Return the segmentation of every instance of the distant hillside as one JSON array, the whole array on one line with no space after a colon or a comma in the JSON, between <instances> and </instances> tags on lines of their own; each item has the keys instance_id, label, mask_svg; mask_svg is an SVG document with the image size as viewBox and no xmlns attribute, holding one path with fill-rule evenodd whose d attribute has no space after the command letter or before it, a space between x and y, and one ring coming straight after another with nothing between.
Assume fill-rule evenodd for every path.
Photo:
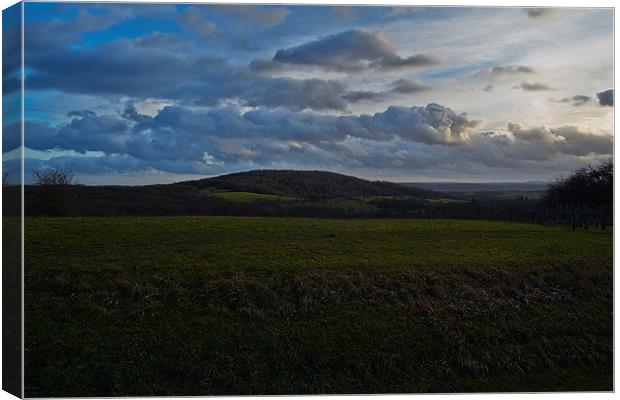
<instances>
[{"instance_id":1,"label":"distant hillside","mask_svg":"<svg viewBox=\"0 0 620 400\"><path fill-rule=\"evenodd\" d=\"M472 183L450 182L409 182L401 184L408 187L413 187L446 192L473 192L496 191L545 191L549 183L541 182L509 182L487 183Z\"/></svg>"},{"instance_id":2,"label":"distant hillside","mask_svg":"<svg viewBox=\"0 0 620 400\"><path fill-rule=\"evenodd\" d=\"M445 195L431 190L385 182L367 180L335 173L322 171L272 170L257 170L253 171L237 173L199 180L182 182L177 185L185 185L204 189L211 188L220 190L224 189L239 192L249 192L291 197L300 199L319 200L339 198L358 198L364 196L409 196L427 198L445 197Z\"/></svg>"},{"instance_id":3,"label":"distant hillside","mask_svg":"<svg viewBox=\"0 0 620 400\"><path fill-rule=\"evenodd\" d=\"M264 170L238 173L205 179L167 184L140 186L95 186L75 185L62 192L62 209L55 210L57 202L50 202L50 188L28 184L25 190L25 211L27 215L64 215L97 216L150 215L217 215L309 217L332 218L391 217L409 216L430 205L453 201L458 198L448 194L386 182L375 182L334 173L318 171ZM19 200L20 192L19 186L3 188L7 197ZM9 196L9 192L14 192L14 196Z\"/></svg>"}]
</instances>

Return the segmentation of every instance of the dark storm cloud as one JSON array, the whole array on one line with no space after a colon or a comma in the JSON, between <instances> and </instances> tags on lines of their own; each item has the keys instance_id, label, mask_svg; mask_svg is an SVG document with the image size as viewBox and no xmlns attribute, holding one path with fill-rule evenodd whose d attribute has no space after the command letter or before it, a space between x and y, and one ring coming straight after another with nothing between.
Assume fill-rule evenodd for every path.
<instances>
[{"instance_id":1,"label":"dark storm cloud","mask_svg":"<svg viewBox=\"0 0 620 400\"><path fill-rule=\"evenodd\" d=\"M613 107L614 105L614 91L613 89L609 89L602 92L597 93L596 95L600 105L603 106L609 106Z\"/></svg>"},{"instance_id":2,"label":"dark storm cloud","mask_svg":"<svg viewBox=\"0 0 620 400\"><path fill-rule=\"evenodd\" d=\"M251 67L258 71L264 71L282 69L282 64L318 67L330 70L344 72L353 72L371 69L395 69L432 66L438 64L437 60L429 55L419 54L404 58L398 55L387 40L379 33L370 33L359 30L351 30L331 35L293 47L278 50L270 61L258 60L251 64Z\"/></svg>"},{"instance_id":3,"label":"dark storm cloud","mask_svg":"<svg viewBox=\"0 0 620 400\"><path fill-rule=\"evenodd\" d=\"M551 87L546 84L540 83L530 83L526 81L523 81L518 87L525 91L549 91L553 90Z\"/></svg>"}]
</instances>

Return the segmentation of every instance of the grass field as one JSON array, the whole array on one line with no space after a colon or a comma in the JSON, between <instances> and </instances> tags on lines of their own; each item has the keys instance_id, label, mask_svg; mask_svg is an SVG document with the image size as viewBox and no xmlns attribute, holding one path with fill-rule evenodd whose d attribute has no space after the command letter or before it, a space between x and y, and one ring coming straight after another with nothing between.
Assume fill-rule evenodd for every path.
<instances>
[{"instance_id":1,"label":"grass field","mask_svg":"<svg viewBox=\"0 0 620 400\"><path fill-rule=\"evenodd\" d=\"M26 219L26 397L63 396L352 393L491 391L612 390L612 232L481 221L345 220L202 217L166 218L140 218Z\"/></svg>"}]
</instances>

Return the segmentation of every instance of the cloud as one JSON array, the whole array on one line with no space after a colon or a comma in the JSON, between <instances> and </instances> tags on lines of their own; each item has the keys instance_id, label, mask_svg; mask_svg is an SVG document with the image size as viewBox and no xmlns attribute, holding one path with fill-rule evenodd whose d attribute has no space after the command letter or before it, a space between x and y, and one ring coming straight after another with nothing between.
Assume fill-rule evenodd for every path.
<instances>
[{"instance_id":1,"label":"cloud","mask_svg":"<svg viewBox=\"0 0 620 400\"><path fill-rule=\"evenodd\" d=\"M382 101L387 97L385 92L361 91L354 91L352 92L348 92L342 95L342 100L343 99L351 103L364 102L378 102Z\"/></svg>"},{"instance_id":2,"label":"cloud","mask_svg":"<svg viewBox=\"0 0 620 400\"><path fill-rule=\"evenodd\" d=\"M591 100L591 97L584 95L576 95L572 97L573 105L575 106L579 106L583 105L587 103Z\"/></svg>"},{"instance_id":3,"label":"cloud","mask_svg":"<svg viewBox=\"0 0 620 400\"><path fill-rule=\"evenodd\" d=\"M42 40L50 40L54 43L28 41L27 55L29 67L32 71L28 78L28 88L34 91L49 90L95 96L165 99L174 102L215 106L231 102L248 106L289 107L294 110L310 109L320 111L329 110L346 111L346 103L341 97L345 90L344 84L333 80L278 78L260 76L243 66L234 66L226 59L196 51L195 44L178 34L151 32L133 39L122 39L95 46L71 47L80 42L82 33L110 27L119 22L144 13L131 7L104 7L100 9L82 7L74 21L56 20L32 23L32 31L38 33ZM215 26L205 18L204 7L191 6L180 13L173 12L170 16L175 18L180 26L204 39L214 34ZM269 24L289 12L283 7L255 7L231 6L226 11L240 14L258 12L253 18ZM21 85L16 77L5 74L3 85L5 96L18 91ZM3 62L5 70L16 68L7 57ZM163 14L170 11L164 7Z\"/></svg>"},{"instance_id":4,"label":"cloud","mask_svg":"<svg viewBox=\"0 0 620 400\"><path fill-rule=\"evenodd\" d=\"M234 155L244 154L243 159L251 158L261 153L267 158L275 155L249 146L243 150L223 152L221 142L227 140L246 141L267 146L286 146L294 149L300 146L330 147L352 138L364 139L369 142L382 143L399 140L430 145L462 146L467 143L473 130L480 125L480 121L470 118L466 113L458 114L446 107L436 104L430 104L424 107L390 107L386 110L372 115L348 116L325 115L290 111L285 109L258 109L242 113L230 108L197 109L180 106L167 106L154 117L139 114L131 105L118 115L99 115L87 112L72 113L72 119L68 123L55 127L43 121L29 121L26 126L27 146L34 150L47 150L52 149L82 153L91 152L102 152L108 155L123 155L158 168L163 161L213 166L221 162L240 162ZM197 171L192 169L183 172L188 173Z\"/></svg>"},{"instance_id":5,"label":"cloud","mask_svg":"<svg viewBox=\"0 0 620 400\"><path fill-rule=\"evenodd\" d=\"M16 149L21 145L21 122L15 122L13 123L7 123L3 124L2 129L2 144L3 152L6 153Z\"/></svg>"},{"instance_id":6,"label":"cloud","mask_svg":"<svg viewBox=\"0 0 620 400\"><path fill-rule=\"evenodd\" d=\"M43 121L25 127L32 138L30 147L43 149L56 148L59 155L49 160L27 160L27 171L33 171L52 164L71 168L81 174L106 174L157 171L181 174L216 174L245 169L268 168L323 168L351 173L366 169L401 174L413 171L451 171L457 174L505 170L520 171L558 171L610 156L613 150L613 136L585 132L572 126L525 128L517 124L509 124L507 132L476 132L481 122L437 104L430 104L425 107L389 107L386 111L370 115L338 116L291 112L285 109L271 110L261 109L240 113L236 110L225 108L206 110L175 106L166 107L154 117L135 115L135 109L116 116L100 116L85 114L60 127L52 127ZM101 156L76 156L74 152L85 153L97 151Z\"/></svg>"},{"instance_id":7,"label":"cloud","mask_svg":"<svg viewBox=\"0 0 620 400\"><path fill-rule=\"evenodd\" d=\"M128 167L213 171L247 164L251 168L289 162L305 169L303 162L341 162L348 166L376 166L376 173L383 173L382 163L407 172L387 176L405 176L410 168L439 165L459 171L482 165L488 166L486 178L496 176L493 167L515 165L515 171L548 170L594 159L601 154L587 151L587 144L575 140L594 141L601 140L584 134L607 132L610 114L594 104L613 105L613 95L594 97L596 83L610 82L609 37L613 24L606 10L571 10L550 23L536 15L530 20L521 9L460 10L455 16L441 9L429 9L413 21L388 17L389 9L356 9L359 18L343 27L325 9L307 14L306 9L280 6L175 6L149 16L143 14L156 6L70 6L58 15L37 14L27 29L28 90L33 101L29 115L51 121L28 121L28 142L44 150L63 145L83 152L102 151L107 155L91 166L94 170L108 164L115 168ZM459 112L447 113L447 104L457 111L469 106L479 116L488 116L493 127L513 117L525 126L546 123L549 133L537 139L502 131L483 136L474 117L466 117L465 129L459 127ZM503 89L522 83L529 85L518 89L552 89L559 82L574 82L571 95L551 93L569 105L585 104L573 113L545 114L531 101L534 93L515 91L509 96L499 96ZM403 106L424 87L394 84L396 78L412 78L421 72L420 85L431 84L442 113L424 107L384 108L391 98ZM419 71L413 68L436 63L431 54L451 64L441 71ZM581 129L573 136L557 129L570 124L589 126L592 132ZM19 89L19 81L5 75L4 91ZM217 22L217 32L207 27L200 35L201 21ZM20 60L5 58L2 63L15 69ZM147 98L160 103L147 111L143 105ZM366 111L368 115L347 115L347 108ZM480 95L479 91L493 87L497 95ZM135 105L117 114L112 111L131 103ZM591 96L591 100L577 99L574 94ZM591 77L586 83L570 77ZM182 13L187 18L185 29L180 21ZM527 22L527 32L519 29ZM410 9L396 9L396 14Z\"/></svg>"},{"instance_id":8,"label":"cloud","mask_svg":"<svg viewBox=\"0 0 620 400\"><path fill-rule=\"evenodd\" d=\"M2 88L3 96L7 96L13 93L21 91L21 86L22 82L20 78L16 76L11 76L3 75L2 80Z\"/></svg>"},{"instance_id":9,"label":"cloud","mask_svg":"<svg viewBox=\"0 0 620 400\"><path fill-rule=\"evenodd\" d=\"M395 95L402 94L412 94L431 90L431 87L420 82L408 79L399 79L392 82L389 90L377 92L369 91L354 91L346 93L341 98L351 103L364 102L380 102Z\"/></svg>"},{"instance_id":10,"label":"cloud","mask_svg":"<svg viewBox=\"0 0 620 400\"><path fill-rule=\"evenodd\" d=\"M543 18L554 14L557 10L556 10L552 8L526 8L524 10L529 18Z\"/></svg>"},{"instance_id":11,"label":"cloud","mask_svg":"<svg viewBox=\"0 0 620 400\"><path fill-rule=\"evenodd\" d=\"M221 82L192 82L179 86L168 92L166 97L177 99L186 104L214 107L232 102L242 106L259 107L284 107L296 111L307 110L326 111L331 110L346 111L347 106L341 97L345 91L345 85L338 81L334 80L308 79L300 80L288 78L268 78L249 76L241 73L224 78Z\"/></svg>"},{"instance_id":12,"label":"cloud","mask_svg":"<svg viewBox=\"0 0 620 400\"><path fill-rule=\"evenodd\" d=\"M375 66L381 69L389 70L413 67L425 67L438 65L439 61L435 58L431 56L423 54L403 58L397 55L388 55L381 58L374 63Z\"/></svg>"},{"instance_id":13,"label":"cloud","mask_svg":"<svg viewBox=\"0 0 620 400\"><path fill-rule=\"evenodd\" d=\"M396 17L412 13L420 12L426 8L419 6L392 6L394 7L389 7L388 14L388 16L392 17Z\"/></svg>"},{"instance_id":14,"label":"cloud","mask_svg":"<svg viewBox=\"0 0 620 400\"><path fill-rule=\"evenodd\" d=\"M10 79L9 76L17 71L21 66L21 24L12 25L8 25L9 21L21 20L21 14L16 13L16 11L21 12L19 7L11 7L3 11L4 24L3 29L3 38L2 42L3 50L2 66L3 76L3 86ZM11 91L3 87L3 92L8 93ZM12 78L19 82L18 78Z\"/></svg>"},{"instance_id":15,"label":"cloud","mask_svg":"<svg viewBox=\"0 0 620 400\"><path fill-rule=\"evenodd\" d=\"M590 102L592 99L591 97L584 95L575 95L575 96L568 98L564 98L560 100L556 100L550 99L553 101L560 103L572 103L573 106L578 107L586 104Z\"/></svg>"},{"instance_id":16,"label":"cloud","mask_svg":"<svg viewBox=\"0 0 620 400\"><path fill-rule=\"evenodd\" d=\"M391 91L395 93L407 94L420 92L427 91L431 90L431 87L422 83L413 80L405 79L399 79L391 83L392 88Z\"/></svg>"},{"instance_id":17,"label":"cloud","mask_svg":"<svg viewBox=\"0 0 620 400\"><path fill-rule=\"evenodd\" d=\"M214 106L229 101L235 101L249 106L286 107L295 110L346 110L346 103L340 98L346 89L343 83L334 80L278 78L261 76L247 69L233 66L221 58L178 56L163 49L142 46L143 37L136 40L118 42L97 48L68 53L37 54L32 56L30 65L37 71L29 79L29 89L52 89L71 93L126 96L133 98L165 98L188 104L198 104Z\"/></svg>"},{"instance_id":18,"label":"cloud","mask_svg":"<svg viewBox=\"0 0 620 400\"><path fill-rule=\"evenodd\" d=\"M83 34L87 32L103 31L111 27L116 24L128 19L132 14L124 11L123 8L115 7L103 7L100 13L91 12L86 8L80 8L75 18L70 20L58 19L28 21L28 28L24 32L27 53L60 51L67 48L71 45L76 45L81 43Z\"/></svg>"},{"instance_id":19,"label":"cloud","mask_svg":"<svg viewBox=\"0 0 620 400\"><path fill-rule=\"evenodd\" d=\"M175 34L166 34L158 32L152 32L152 33L136 38L134 42L136 46L144 47L149 48L164 48L168 46L176 45L185 43L185 40L179 36Z\"/></svg>"},{"instance_id":20,"label":"cloud","mask_svg":"<svg viewBox=\"0 0 620 400\"><path fill-rule=\"evenodd\" d=\"M261 5L211 5L210 7L214 9L234 14L246 20L256 23L256 24L268 27L280 24L290 14L290 10L285 7L276 7Z\"/></svg>"},{"instance_id":21,"label":"cloud","mask_svg":"<svg viewBox=\"0 0 620 400\"><path fill-rule=\"evenodd\" d=\"M278 50L270 61L259 60L252 64L255 70L266 71L281 68L283 64L290 65L318 67L328 70L343 72L358 72L370 69L389 70L432 66L438 64L437 60L429 55L419 54L403 58L399 56L382 34L377 32L370 33L360 30L350 30L336 34L329 35L319 39L288 48Z\"/></svg>"},{"instance_id":22,"label":"cloud","mask_svg":"<svg viewBox=\"0 0 620 400\"><path fill-rule=\"evenodd\" d=\"M520 76L524 77L533 75L537 73L536 69L527 65L513 64L505 64L501 65L496 65L490 68L486 67L481 69L476 69L470 72L465 72L462 76L468 78L479 79L487 83L495 84L501 81L511 81Z\"/></svg>"},{"instance_id":23,"label":"cloud","mask_svg":"<svg viewBox=\"0 0 620 400\"><path fill-rule=\"evenodd\" d=\"M330 9L331 16L332 15L338 19L345 20L352 20L357 17L357 13L354 7L350 6L332 6Z\"/></svg>"},{"instance_id":24,"label":"cloud","mask_svg":"<svg viewBox=\"0 0 620 400\"><path fill-rule=\"evenodd\" d=\"M376 113L372 117L361 115L358 120L365 131L372 132L376 137L380 134L395 135L407 140L429 144L455 145L467 142L473 129L482 125L480 120L472 119L465 113L457 114L451 109L432 102L425 107L398 107L392 106L382 113Z\"/></svg>"},{"instance_id":25,"label":"cloud","mask_svg":"<svg viewBox=\"0 0 620 400\"><path fill-rule=\"evenodd\" d=\"M526 81L523 81L518 87L525 91L548 91L553 90L551 87L546 84L540 83L530 83Z\"/></svg>"},{"instance_id":26,"label":"cloud","mask_svg":"<svg viewBox=\"0 0 620 400\"><path fill-rule=\"evenodd\" d=\"M277 79L256 80L251 82L239 91L239 97L244 104L254 107L262 106L271 107L286 107L292 110L302 110L306 109L319 110L336 110L343 111L347 109L346 104L341 98L346 87L339 81L314 79L298 80L281 78Z\"/></svg>"},{"instance_id":27,"label":"cloud","mask_svg":"<svg viewBox=\"0 0 620 400\"><path fill-rule=\"evenodd\" d=\"M68 117L89 117L94 116L97 114L96 113L90 110L71 110L73 111L69 111L67 114Z\"/></svg>"},{"instance_id":28,"label":"cloud","mask_svg":"<svg viewBox=\"0 0 620 400\"><path fill-rule=\"evenodd\" d=\"M185 29L205 39L212 35L216 30L216 25L212 22L206 19L196 7L189 7L181 13L178 19L180 25Z\"/></svg>"},{"instance_id":29,"label":"cloud","mask_svg":"<svg viewBox=\"0 0 620 400\"><path fill-rule=\"evenodd\" d=\"M501 66L496 66L491 69L491 75L494 77L501 77L520 74L531 74L536 73L534 69L530 67L522 65L505 65Z\"/></svg>"},{"instance_id":30,"label":"cloud","mask_svg":"<svg viewBox=\"0 0 620 400\"><path fill-rule=\"evenodd\" d=\"M597 93L596 95L600 105L603 106L609 106L613 107L614 105L614 91L613 89L609 89L602 92Z\"/></svg>"},{"instance_id":31,"label":"cloud","mask_svg":"<svg viewBox=\"0 0 620 400\"><path fill-rule=\"evenodd\" d=\"M592 133L579 131L579 128L572 126L564 126L555 128L541 127L524 128L517 124L509 123L508 128L517 141L534 143L537 147L536 154L540 154L543 157L550 157L558 153L575 156L604 155L612 154L613 149L613 137L609 135L597 135Z\"/></svg>"}]
</instances>

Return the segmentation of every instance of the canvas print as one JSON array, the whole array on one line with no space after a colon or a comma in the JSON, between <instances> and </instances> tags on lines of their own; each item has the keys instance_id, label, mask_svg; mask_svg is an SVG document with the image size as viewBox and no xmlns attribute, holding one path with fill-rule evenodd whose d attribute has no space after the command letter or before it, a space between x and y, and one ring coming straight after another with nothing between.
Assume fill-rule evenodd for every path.
<instances>
[{"instance_id":1,"label":"canvas print","mask_svg":"<svg viewBox=\"0 0 620 400\"><path fill-rule=\"evenodd\" d=\"M277 5L24 2L3 10L3 389L21 397L77 397L599 391L613 391L613 212L614 10L610 8L572 8Z\"/></svg>"}]
</instances>

